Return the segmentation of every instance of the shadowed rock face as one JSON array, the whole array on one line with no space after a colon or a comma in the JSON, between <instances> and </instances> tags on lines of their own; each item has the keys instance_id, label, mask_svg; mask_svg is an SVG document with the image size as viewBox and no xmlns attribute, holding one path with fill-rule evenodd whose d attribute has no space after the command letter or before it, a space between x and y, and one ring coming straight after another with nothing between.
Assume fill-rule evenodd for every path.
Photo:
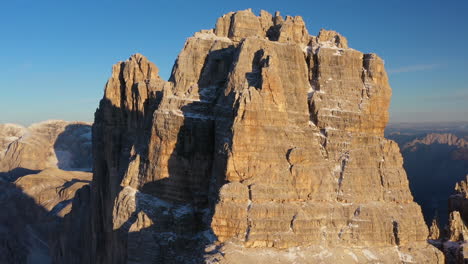
<instances>
[{"instance_id":1,"label":"shadowed rock face","mask_svg":"<svg viewBox=\"0 0 468 264\"><path fill-rule=\"evenodd\" d=\"M88 184L91 180L91 173L78 171L65 171L54 168L50 168L44 170L37 174L33 174L20 177L13 183L18 187L27 195L33 198L37 204L43 207L52 214L63 217L70 212L72 200L77 190Z\"/></svg>"},{"instance_id":2,"label":"shadowed rock face","mask_svg":"<svg viewBox=\"0 0 468 264\"><path fill-rule=\"evenodd\" d=\"M33 263L34 259L38 263L50 263L50 256L47 242L42 243L42 239L47 241L46 236L50 227L54 220L53 216L48 215L46 210L37 205L33 199L23 194L21 190L11 183L0 181L0 207L3 211L0 215L0 263L29 263Z\"/></svg>"},{"instance_id":3,"label":"shadowed rock face","mask_svg":"<svg viewBox=\"0 0 468 264\"><path fill-rule=\"evenodd\" d=\"M395 140L401 147L404 160L404 166L408 174L411 189L417 202L421 205L427 222L432 221L430 232L430 241L444 252L446 259L446 263L465 263L468 256L468 226L468 192L466 176L468 172L468 152L466 123L455 123L453 124L440 124L437 128L430 124L410 125L410 127L401 127L392 124L389 129L389 137ZM455 185L455 194L452 190Z\"/></svg>"},{"instance_id":4,"label":"shadowed rock face","mask_svg":"<svg viewBox=\"0 0 468 264\"><path fill-rule=\"evenodd\" d=\"M435 129L431 128L429 131L410 131L407 129L399 129L395 132L391 133L388 137L395 140L400 146L404 160L404 167L408 175L411 189L416 201L421 205L427 223L430 223L437 216L443 227L447 222L449 211L447 207L447 199L453 192L453 186L464 178L468 173L468 132L448 126L449 131L434 133Z\"/></svg>"},{"instance_id":5,"label":"shadowed rock face","mask_svg":"<svg viewBox=\"0 0 468 264\"><path fill-rule=\"evenodd\" d=\"M58 121L45 121L26 128L11 124L0 124L0 206L2 213L0 219L0 263L52 263L58 247L57 242L63 222L62 218L70 212L74 196L76 191L89 183L91 179L91 173L86 171L91 170L91 126L85 123Z\"/></svg>"},{"instance_id":6,"label":"shadowed rock face","mask_svg":"<svg viewBox=\"0 0 468 264\"><path fill-rule=\"evenodd\" d=\"M59 260L68 263L309 263L417 262L442 263L444 256L426 242L428 231L418 205L413 201L397 144L384 138L383 132L388 120L388 109L391 92L382 59L374 54L364 54L348 47L346 39L336 32L323 30L317 36L310 36L301 17L283 17L262 12L258 17L248 10L227 14L217 20L215 29L202 31L189 38L177 59L169 81L163 81L158 75L157 67L140 54L133 55L126 61L115 64L93 123L94 176L91 190L81 192L70 214L84 215L89 222L78 237L62 238L63 250ZM66 248L81 249L81 254L75 254Z\"/></svg>"},{"instance_id":7,"label":"shadowed rock face","mask_svg":"<svg viewBox=\"0 0 468 264\"><path fill-rule=\"evenodd\" d=\"M13 263L17 264L28 263L39 263L43 264L52 263L53 257L58 248L56 242L62 229L62 217L71 210L71 202L75 194L76 190L88 184L91 178L91 173L64 171L57 169L47 169L38 174L21 176L15 183L0 181L0 207L2 211L0 218L0 263Z\"/></svg>"}]
</instances>

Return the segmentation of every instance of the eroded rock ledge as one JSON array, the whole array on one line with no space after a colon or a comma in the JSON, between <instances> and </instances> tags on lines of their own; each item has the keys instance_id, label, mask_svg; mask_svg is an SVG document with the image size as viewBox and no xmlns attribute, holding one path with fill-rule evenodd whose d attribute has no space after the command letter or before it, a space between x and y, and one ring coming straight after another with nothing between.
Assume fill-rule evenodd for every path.
<instances>
[{"instance_id":1,"label":"eroded rock ledge","mask_svg":"<svg viewBox=\"0 0 468 264\"><path fill-rule=\"evenodd\" d=\"M78 256L65 252L58 258L68 263L295 263L378 263L443 263L443 255L426 242L428 231L418 205L413 201L397 144L384 138L383 132L388 120L388 109L391 93L383 61L376 54L364 54L348 47L347 39L333 31L321 30L317 36L310 36L301 17L283 17L262 11L259 17L248 10L222 15L213 30L203 30L188 39L175 64L169 81L162 80L155 65L139 54L115 65L96 115L93 130L94 177L91 190L81 191L71 213L87 215L83 201L90 201L89 224L80 239L63 239L63 244L73 248L81 248L84 253Z\"/></svg>"}]
</instances>

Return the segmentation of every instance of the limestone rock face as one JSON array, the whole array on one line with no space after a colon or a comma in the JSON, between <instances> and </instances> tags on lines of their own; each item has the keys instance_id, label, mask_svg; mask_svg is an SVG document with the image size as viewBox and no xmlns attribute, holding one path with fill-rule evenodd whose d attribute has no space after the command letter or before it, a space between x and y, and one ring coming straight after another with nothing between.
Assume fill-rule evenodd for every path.
<instances>
[{"instance_id":1,"label":"limestone rock face","mask_svg":"<svg viewBox=\"0 0 468 264\"><path fill-rule=\"evenodd\" d=\"M422 262L443 263L443 255L426 242L428 231L418 205L413 201L397 144L384 138L383 132L388 120L388 109L391 92L382 59L374 54L367 54L348 48L346 39L334 31L321 31L318 37L310 36L302 18L274 16L262 11L259 17L247 10L227 14L217 20L215 29L201 31L188 39L176 62L168 83L157 77L157 67L139 54L114 66L93 125L94 176L91 191L83 192L80 200L90 200L89 231L92 242L85 245L78 239L73 241L76 247L85 249L85 254L74 256L74 263L295 263L377 263Z\"/></svg>"},{"instance_id":2,"label":"limestone rock face","mask_svg":"<svg viewBox=\"0 0 468 264\"><path fill-rule=\"evenodd\" d=\"M0 178L0 205L2 212L0 219L0 263L51 263L53 253L57 239L62 235L60 231L63 217L70 212L75 192L90 182L91 172L65 171L55 168L48 168L37 174L25 175L20 177L13 184Z\"/></svg>"},{"instance_id":3,"label":"limestone rock face","mask_svg":"<svg viewBox=\"0 0 468 264\"><path fill-rule=\"evenodd\" d=\"M307 29L303 20L301 16L292 17L287 15L285 21L280 24L278 42L291 42L299 44L308 44L311 38L311 37L308 33Z\"/></svg>"},{"instance_id":4,"label":"limestone rock face","mask_svg":"<svg viewBox=\"0 0 468 264\"><path fill-rule=\"evenodd\" d=\"M0 148L2 151L2 155L8 147L8 145L21 137L26 133L27 129L24 127L20 125L12 124L0 124Z\"/></svg>"},{"instance_id":5,"label":"limestone rock face","mask_svg":"<svg viewBox=\"0 0 468 264\"><path fill-rule=\"evenodd\" d=\"M37 204L43 207L48 211L52 211L53 214L63 217L71 211L71 203L76 191L89 183L92 177L90 172L72 171L65 171L55 168L48 168L37 174L26 175L19 178L13 183L23 191L23 192L34 199Z\"/></svg>"},{"instance_id":6,"label":"limestone rock face","mask_svg":"<svg viewBox=\"0 0 468 264\"><path fill-rule=\"evenodd\" d=\"M347 39L338 33L334 31L322 29L319 33L317 37L317 41L320 43L327 45L335 46L339 48L348 48L348 46Z\"/></svg>"},{"instance_id":7,"label":"limestone rock face","mask_svg":"<svg viewBox=\"0 0 468 264\"><path fill-rule=\"evenodd\" d=\"M2 211L0 215L0 263L16 263L20 264L33 263L50 263L50 256L47 246L52 234L50 231L55 222L56 217L50 214L43 208L37 205L33 199L23 194L22 190L18 188L13 184L5 181L0 180L0 207Z\"/></svg>"},{"instance_id":8,"label":"limestone rock face","mask_svg":"<svg viewBox=\"0 0 468 264\"><path fill-rule=\"evenodd\" d=\"M465 224L460 215L460 212L456 211L452 211L449 216L449 225L448 223L449 231L449 240L454 241L464 241L467 239L468 231L467 226L466 228Z\"/></svg>"},{"instance_id":9,"label":"limestone rock face","mask_svg":"<svg viewBox=\"0 0 468 264\"><path fill-rule=\"evenodd\" d=\"M464 220L462 221L468 222L468 174L466 180L465 180L458 182L455 187L455 194L449 197L449 203L448 201L449 208L449 212L459 212L459 214L456 218L460 218Z\"/></svg>"},{"instance_id":10,"label":"limestone rock face","mask_svg":"<svg viewBox=\"0 0 468 264\"><path fill-rule=\"evenodd\" d=\"M439 224L437 219L433 219L433 220L429 229L429 239L436 240L440 238L441 232L440 234L440 229Z\"/></svg>"},{"instance_id":11,"label":"limestone rock face","mask_svg":"<svg viewBox=\"0 0 468 264\"><path fill-rule=\"evenodd\" d=\"M442 248L446 257L447 263L462 264L468 260L468 228L467 224L468 216L468 174L466 179L456 184L455 190L455 194L449 197L448 203L449 211L448 223L445 229L445 234L439 241L435 241L435 244Z\"/></svg>"},{"instance_id":12,"label":"limestone rock face","mask_svg":"<svg viewBox=\"0 0 468 264\"><path fill-rule=\"evenodd\" d=\"M6 124L0 125L0 175L14 179L19 176L23 176L32 172L37 172L47 168L57 168L65 170L91 170L92 157L91 154L91 125L83 122L69 122L57 120L51 120L31 125L27 128L21 126L10 124Z\"/></svg>"},{"instance_id":13,"label":"limestone rock face","mask_svg":"<svg viewBox=\"0 0 468 264\"><path fill-rule=\"evenodd\" d=\"M75 193L79 189L91 182L92 173L88 172L91 168L91 125L81 122L47 121L32 125L27 128L11 124L0 125L0 207L2 211L0 219L0 263L52 263L52 256L56 253L55 246L61 235L63 217L70 212Z\"/></svg>"}]
</instances>

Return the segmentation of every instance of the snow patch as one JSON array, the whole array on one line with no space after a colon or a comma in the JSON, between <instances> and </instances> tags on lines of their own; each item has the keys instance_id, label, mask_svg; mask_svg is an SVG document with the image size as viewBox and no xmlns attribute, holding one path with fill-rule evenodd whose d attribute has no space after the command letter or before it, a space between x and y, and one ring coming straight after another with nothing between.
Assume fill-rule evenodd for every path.
<instances>
[{"instance_id":1,"label":"snow patch","mask_svg":"<svg viewBox=\"0 0 468 264\"><path fill-rule=\"evenodd\" d=\"M313 122L309 120L308 123L309 126L312 127L316 127L316 126ZM321 136L323 136L319 133L316 133L316 135Z\"/></svg>"},{"instance_id":2,"label":"snow patch","mask_svg":"<svg viewBox=\"0 0 468 264\"><path fill-rule=\"evenodd\" d=\"M358 258L357 257L354 253L350 251L346 251L346 255L347 254L352 257L354 261L358 262Z\"/></svg>"},{"instance_id":3,"label":"snow patch","mask_svg":"<svg viewBox=\"0 0 468 264\"><path fill-rule=\"evenodd\" d=\"M14 136L10 136L8 137L4 137L3 139L8 142L12 142L20 138L21 137Z\"/></svg>"},{"instance_id":4,"label":"snow patch","mask_svg":"<svg viewBox=\"0 0 468 264\"><path fill-rule=\"evenodd\" d=\"M197 32L194 34L194 38L196 38L206 40L218 40L231 43L232 41L232 40L226 37L222 37L218 36L211 31L203 30L204 31Z\"/></svg>"},{"instance_id":5,"label":"snow patch","mask_svg":"<svg viewBox=\"0 0 468 264\"><path fill-rule=\"evenodd\" d=\"M192 118L208 120L214 120L214 117L210 115L206 115L198 113L183 112L180 110L170 110L168 111L166 110L161 112L168 115L170 114L186 118Z\"/></svg>"},{"instance_id":6,"label":"snow patch","mask_svg":"<svg viewBox=\"0 0 468 264\"><path fill-rule=\"evenodd\" d=\"M333 167L333 172L341 172L341 166L339 163L338 165L335 165L334 169Z\"/></svg>"},{"instance_id":7,"label":"snow patch","mask_svg":"<svg viewBox=\"0 0 468 264\"><path fill-rule=\"evenodd\" d=\"M8 128L22 130L26 129L25 127L17 124L11 123L6 123L4 124L0 124L0 128L4 128L2 129Z\"/></svg>"},{"instance_id":8,"label":"snow patch","mask_svg":"<svg viewBox=\"0 0 468 264\"><path fill-rule=\"evenodd\" d=\"M193 211L193 210L190 206L186 205L185 205L177 208L172 211L174 216L178 218L182 217L183 216L191 214Z\"/></svg>"},{"instance_id":9,"label":"snow patch","mask_svg":"<svg viewBox=\"0 0 468 264\"><path fill-rule=\"evenodd\" d=\"M378 258L370 251L366 249L363 249L362 251L366 258L370 260L378 260Z\"/></svg>"},{"instance_id":10,"label":"snow patch","mask_svg":"<svg viewBox=\"0 0 468 264\"><path fill-rule=\"evenodd\" d=\"M337 56L342 56L342 55L344 52L345 51L341 49L337 49L332 55Z\"/></svg>"},{"instance_id":11,"label":"snow patch","mask_svg":"<svg viewBox=\"0 0 468 264\"><path fill-rule=\"evenodd\" d=\"M69 122L62 120L48 120L40 122L31 124L28 128L28 129L32 129L39 128L43 126L52 125L64 125L69 123Z\"/></svg>"},{"instance_id":12,"label":"snow patch","mask_svg":"<svg viewBox=\"0 0 468 264\"><path fill-rule=\"evenodd\" d=\"M314 255L317 256L322 259L329 257L333 256L331 255L333 254L329 251L325 249L323 250L318 254Z\"/></svg>"},{"instance_id":13,"label":"snow patch","mask_svg":"<svg viewBox=\"0 0 468 264\"><path fill-rule=\"evenodd\" d=\"M404 253L398 250L397 252L398 252L399 257L402 262L409 263L414 263L413 257L411 255L407 254Z\"/></svg>"},{"instance_id":14,"label":"snow patch","mask_svg":"<svg viewBox=\"0 0 468 264\"><path fill-rule=\"evenodd\" d=\"M176 96L169 96L166 98L170 99L174 99L184 101L197 102L206 103L210 103L210 101L204 100L201 99L197 97L197 98L182 97Z\"/></svg>"},{"instance_id":15,"label":"snow patch","mask_svg":"<svg viewBox=\"0 0 468 264\"><path fill-rule=\"evenodd\" d=\"M87 132L81 135L80 138L84 140L91 141L92 139L92 132L90 131L88 132Z\"/></svg>"}]
</instances>

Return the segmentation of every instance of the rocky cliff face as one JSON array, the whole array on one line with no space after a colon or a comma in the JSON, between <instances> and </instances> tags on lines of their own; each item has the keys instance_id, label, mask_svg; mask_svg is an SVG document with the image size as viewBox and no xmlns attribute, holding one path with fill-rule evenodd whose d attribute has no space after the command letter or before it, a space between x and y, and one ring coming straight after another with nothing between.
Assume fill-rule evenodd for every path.
<instances>
[{"instance_id":1,"label":"rocky cliff face","mask_svg":"<svg viewBox=\"0 0 468 264\"><path fill-rule=\"evenodd\" d=\"M56 254L56 243L62 229L63 217L70 212L74 196L76 191L89 183L91 179L91 126L81 122L48 121L34 124L27 128L11 124L0 124L0 207L2 211L0 218L0 263L52 263L52 256Z\"/></svg>"},{"instance_id":2,"label":"rocky cliff face","mask_svg":"<svg viewBox=\"0 0 468 264\"><path fill-rule=\"evenodd\" d=\"M428 231L418 205L413 201L397 144L384 138L383 131L388 120L388 109L391 93L383 61L376 54L364 54L348 47L347 39L335 32L323 30L316 36L310 36L301 17L284 17L263 12L258 17L248 10L227 14L219 18L214 29L201 31L188 39L175 64L169 81L162 81L155 65L139 54L115 65L96 115L93 130L94 173L92 187L82 191L74 202L83 205L90 200L89 226L84 228L90 243L81 238L63 239L64 248L80 248L85 253L78 256L65 252L61 257L69 263L295 263L378 263L418 262L443 263L441 253L426 242ZM71 214L87 214L86 206L74 206Z\"/></svg>"},{"instance_id":3,"label":"rocky cliff face","mask_svg":"<svg viewBox=\"0 0 468 264\"><path fill-rule=\"evenodd\" d=\"M57 168L65 170L91 170L92 156L90 155L91 151L91 125L83 122L69 122L57 120L51 120L44 122L33 124L28 128L13 124L0 124L0 176L8 177L12 180L20 176L28 174L32 172L38 172L47 168Z\"/></svg>"},{"instance_id":4,"label":"rocky cliff face","mask_svg":"<svg viewBox=\"0 0 468 264\"><path fill-rule=\"evenodd\" d=\"M440 248L444 253L446 257L446 263L451 264L462 264L467 263L468 259L468 180L468 174L465 180L458 182L455 186L455 194L451 195L448 200L448 222L445 226L440 235L432 238L431 243Z\"/></svg>"}]
</instances>

